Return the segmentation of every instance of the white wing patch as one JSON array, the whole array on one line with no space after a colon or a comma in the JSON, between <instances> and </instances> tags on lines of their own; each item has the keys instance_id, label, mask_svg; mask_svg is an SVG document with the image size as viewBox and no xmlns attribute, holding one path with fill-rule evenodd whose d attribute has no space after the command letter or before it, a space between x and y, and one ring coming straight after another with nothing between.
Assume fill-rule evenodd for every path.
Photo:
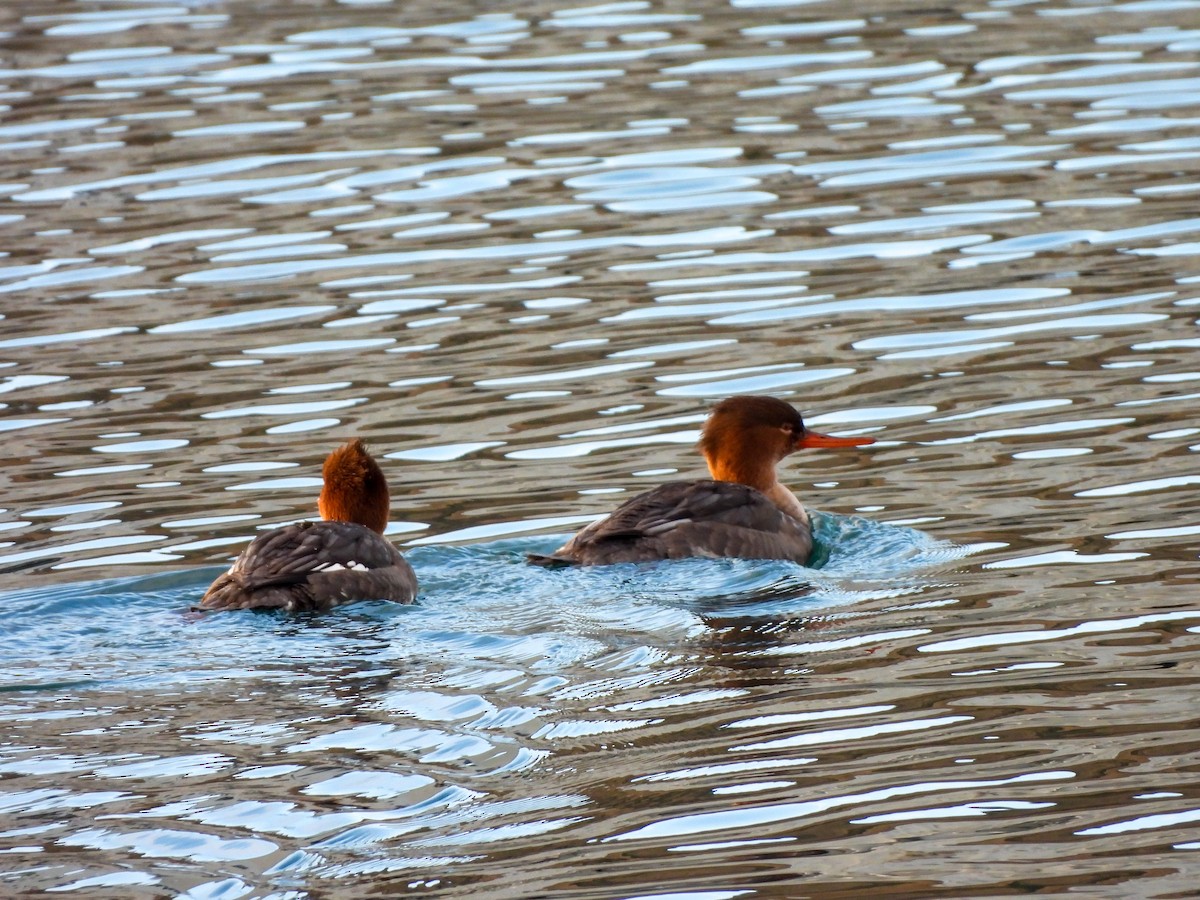
<instances>
[{"instance_id":1,"label":"white wing patch","mask_svg":"<svg viewBox=\"0 0 1200 900\"><path fill-rule=\"evenodd\" d=\"M354 561L350 561L346 563L330 562L323 563L313 568L312 572L325 572L348 571L369 571L368 566Z\"/></svg>"}]
</instances>

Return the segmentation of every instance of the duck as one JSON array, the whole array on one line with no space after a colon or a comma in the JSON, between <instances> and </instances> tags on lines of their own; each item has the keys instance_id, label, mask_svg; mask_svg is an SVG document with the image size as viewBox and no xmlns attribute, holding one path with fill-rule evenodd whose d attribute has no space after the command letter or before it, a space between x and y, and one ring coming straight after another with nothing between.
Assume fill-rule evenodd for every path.
<instances>
[{"instance_id":1,"label":"duck","mask_svg":"<svg viewBox=\"0 0 1200 900\"><path fill-rule=\"evenodd\" d=\"M701 557L785 560L807 565L813 545L810 517L796 494L778 480L777 466L785 457L800 449L857 447L875 443L871 437L837 437L807 429L800 414L789 402L770 396L737 395L715 404L702 430L699 446L712 479L668 482L623 503L608 516L585 527L552 554L527 556L530 563L547 567L603 565Z\"/></svg>"},{"instance_id":2,"label":"duck","mask_svg":"<svg viewBox=\"0 0 1200 900\"><path fill-rule=\"evenodd\" d=\"M229 570L215 579L195 609L202 611L276 608L296 612L325 611L346 603L362 600L387 600L405 604L413 602L417 592L417 579L411 566L383 534L388 520L390 496L386 477L360 438L351 439L331 452L323 463L323 485L318 501L320 521L304 521L272 529L256 537L237 558Z\"/></svg>"}]
</instances>

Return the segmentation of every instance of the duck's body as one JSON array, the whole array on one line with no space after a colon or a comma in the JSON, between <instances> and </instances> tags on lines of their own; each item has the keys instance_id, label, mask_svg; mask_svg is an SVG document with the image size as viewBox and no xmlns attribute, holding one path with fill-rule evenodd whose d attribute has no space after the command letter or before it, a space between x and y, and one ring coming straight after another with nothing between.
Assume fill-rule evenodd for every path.
<instances>
[{"instance_id":1,"label":"duck's body","mask_svg":"<svg viewBox=\"0 0 1200 900\"><path fill-rule=\"evenodd\" d=\"M417 582L412 568L391 543L369 528L353 523L331 521L303 522L277 528L256 537L230 568L210 586L200 604L200 609L282 608L291 611L319 611L357 600L377 599L408 603L415 597Z\"/></svg>"},{"instance_id":2,"label":"duck's body","mask_svg":"<svg viewBox=\"0 0 1200 900\"><path fill-rule=\"evenodd\" d=\"M700 445L714 479L668 483L628 500L608 517L590 525L549 556L531 556L529 561L544 565L599 565L697 557L789 560L806 564L813 548L809 516L796 496L776 479L776 464L791 452L806 447L845 447L872 443L871 438L837 438L809 431L791 405L771 397L733 397L717 405L705 426Z\"/></svg>"},{"instance_id":3,"label":"duck's body","mask_svg":"<svg viewBox=\"0 0 1200 900\"><path fill-rule=\"evenodd\" d=\"M629 500L605 518L583 529L555 553L532 561L550 564L598 565L698 557L758 559L787 559L806 562L813 546L809 524L782 511L755 488L735 483L702 480L667 483Z\"/></svg>"},{"instance_id":4,"label":"duck's body","mask_svg":"<svg viewBox=\"0 0 1200 900\"><path fill-rule=\"evenodd\" d=\"M323 521L298 523L274 529L254 539L227 572L218 577L206 592L198 607L204 610L260 608L281 608L293 611L323 611L348 602L371 599L410 603L416 595L417 581L411 566L382 534L386 526L389 501L386 479L359 439L353 440L329 454L323 469L324 486L318 503Z\"/></svg>"}]
</instances>

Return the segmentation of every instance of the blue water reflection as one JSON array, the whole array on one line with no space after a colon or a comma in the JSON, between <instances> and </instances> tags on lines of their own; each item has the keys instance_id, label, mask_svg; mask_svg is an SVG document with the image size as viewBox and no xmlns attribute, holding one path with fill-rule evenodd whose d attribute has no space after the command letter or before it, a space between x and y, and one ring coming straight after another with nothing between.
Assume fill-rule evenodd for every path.
<instances>
[{"instance_id":1,"label":"blue water reflection","mask_svg":"<svg viewBox=\"0 0 1200 900\"><path fill-rule=\"evenodd\" d=\"M2 698L0 891L294 900L304 893L717 898L888 891L935 898L1036 891L1180 897L1194 892L1193 797L1195 588L1197 194L1196 1L1014 2L846 10L802 0L615 4L505 11L317 0L305 6L22 1L0 27L0 227L0 425L10 450L0 527ZM787 483L842 514L817 517L817 566L697 560L664 566L545 573L521 561L653 482L698 474L692 444L707 407L728 391L769 391L791 399L813 423L880 437L870 454L792 459ZM324 617L189 614L209 577L257 530L311 516L322 454L357 433L386 461L398 517L387 530L422 570L425 594L413 608L362 603Z\"/></svg>"},{"instance_id":2,"label":"blue water reflection","mask_svg":"<svg viewBox=\"0 0 1200 900\"><path fill-rule=\"evenodd\" d=\"M706 617L752 616L784 617L861 600L914 595L938 581L934 573L968 554L971 549L939 540L915 529L852 516L814 514L816 546L813 569L779 561L697 560L558 571L526 565L525 554L551 552L564 536L514 538L467 546L432 544L410 547L405 553L419 573L422 593L415 607L369 603L278 630L280 615L245 613L198 617L185 614L217 571L209 569L59 586L5 595L10 624L0 641L5 689L27 690L86 672L85 683L98 685L115 680L157 684L269 672L269 667L314 656L383 661L452 653L452 658L539 659L546 665L570 663L602 641L609 642L613 625L657 642L674 634L696 636ZM379 643L354 649L355 634ZM547 632L540 638L524 631L533 624ZM30 657L41 660L36 670L23 667Z\"/></svg>"}]
</instances>

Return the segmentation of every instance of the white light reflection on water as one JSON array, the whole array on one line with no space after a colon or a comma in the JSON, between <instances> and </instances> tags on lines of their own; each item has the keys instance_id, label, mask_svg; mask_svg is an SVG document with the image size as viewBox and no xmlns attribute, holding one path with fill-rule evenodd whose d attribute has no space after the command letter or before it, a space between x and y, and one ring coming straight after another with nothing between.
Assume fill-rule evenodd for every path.
<instances>
[{"instance_id":1,"label":"white light reflection on water","mask_svg":"<svg viewBox=\"0 0 1200 900\"><path fill-rule=\"evenodd\" d=\"M866 805L901 797L984 789L1016 784L1024 784L1075 778L1075 773L1068 771L1049 771L1015 776L1011 778L994 780L937 782L900 785L869 792L836 796L806 802L741 808L733 811L696 815L658 822L630 832L614 835L606 839L615 841L679 837L689 835L759 827L780 822L806 818L834 809Z\"/></svg>"},{"instance_id":2,"label":"white light reflection on water","mask_svg":"<svg viewBox=\"0 0 1200 900\"><path fill-rule=\"evenodd\" d=\"M819 4L756 0L668 9L641 3L497 13L318 2L304 11L29 3L5 25L2 221L6 225L0 361L8 460L0 555L6 613L0 670L5 829L24 866L0 876L0 894L69 891L197 897L375 892L556 897L716 897L887 890L932 898L1028 890L1167 897L1195 888L1179 852L1192 810L1194 602L1194 415L1195 255L1195 3L949 5L912 14L877 4L848 18ZM819 428L868 430L881 440L863 453L794 455L784 479L819 513L816 568L717 560L577 573L531 570L521 561L657 481L702 473L693 445L709 401L734 390L785 395ZM353 434L367 437L393 482L393 535L421 573L421 602L405 609L364 603L318 619L187 614L207 581L258 529L312 515L322 455ZM711 841L681 843L673 830L716 821ZM1071 867L1029 867L1068 854Z\"/></svg>"},{"instance_id":3,"label":"white light reflection on water","mask_svg":"<svg viewBox=\"0 0 1200 900\"><path fill-rule=\"evenodd\" d=\"M928 644L918 648L923 652L949 652L978 647L993 647L1012 644L1057 640L1078 635L1125 631L1137 629L1146 624L1200 618L1200 611L1186 611L1177 613L1156 614L1122 619L1084 622L1072 627L981 636L977 638L966 638Z\"/></svg>"}]
</instances>

